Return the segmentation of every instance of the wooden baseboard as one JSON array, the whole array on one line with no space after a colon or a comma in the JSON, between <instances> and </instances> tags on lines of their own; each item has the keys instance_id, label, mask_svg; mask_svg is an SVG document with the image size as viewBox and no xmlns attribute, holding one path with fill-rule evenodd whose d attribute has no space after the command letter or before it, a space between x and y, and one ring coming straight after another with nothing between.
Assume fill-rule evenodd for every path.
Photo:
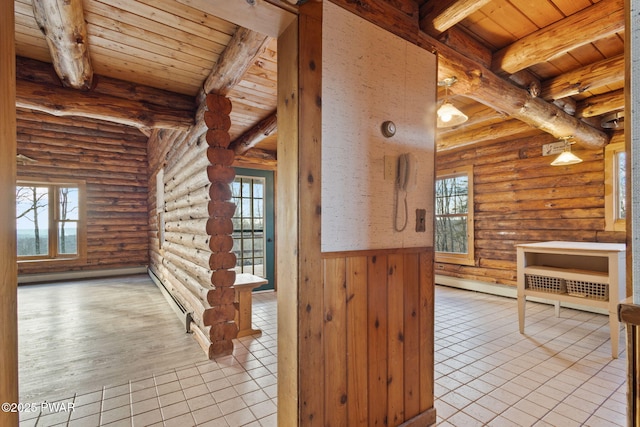
<instances>
[{"instance_id":1,"label":"wooden baseboard","mask_svg":"<svg viewBox=\"0 0 640 427\"><path fill-rule=\"evenodd\" d=\"M117 269L92 270L84 271L74 271L55 273L29 274L18 276L18 284L27 284L48 282L97 278L117 276L140 274L147 274L147 265L143 266Z\"/></svg>"},{"instance_id":2,"label":"wooden baseboard","mask_svg":"<svg viewBox=\"0 0 640 427\"><path fill-rule=\"evenodd\" d=\"M432 426L436 424L436 411L435 407L433 407L419 414L411 419L404 422L398 427L423 427Z\"/></svg>"}]
</instances>

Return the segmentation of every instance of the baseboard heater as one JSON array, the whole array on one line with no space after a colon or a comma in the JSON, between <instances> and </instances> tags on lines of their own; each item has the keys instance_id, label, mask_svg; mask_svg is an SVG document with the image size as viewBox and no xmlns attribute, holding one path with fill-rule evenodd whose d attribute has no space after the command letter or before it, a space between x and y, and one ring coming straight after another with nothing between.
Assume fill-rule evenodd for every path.
<instances>
[{"instance_id":1,"label":"baseboard heater","mask_svg":"<svg viewBox=\"0 0 640 427\"><path fill-rule=\"evenodd\" d=\"M192 313L187 310L168 290L159 278L148 268L148 273L150 278L156 285L160 290L167 301L169 305L176 314L181 321L184 321L185 327L187 333L192 333L191 328L191 324L193 321Z\"/></svg>"}]
</instances>

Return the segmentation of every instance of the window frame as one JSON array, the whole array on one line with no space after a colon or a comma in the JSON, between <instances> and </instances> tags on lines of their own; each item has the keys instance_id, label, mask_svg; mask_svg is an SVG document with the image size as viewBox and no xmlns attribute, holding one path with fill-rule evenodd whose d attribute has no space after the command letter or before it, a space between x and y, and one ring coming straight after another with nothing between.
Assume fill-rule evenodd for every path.
<instances>
[{"instance_id":1,"label":"window frame","mask_svg":"<svg viewBox=\"0 0 640 427\"><path fill-rule=\"evenodd\" d=\"M468 187L467 214L467 243L468 253L459 253L441 252L436 250L436 244L434 239L435 262L437 262L467 265L475 265L474 238L475 233L473 216L474 214L473 165L437 171L434 183L434 203L437 196L436 184L438 180L463 176L467 176ZM434 211L434 222L438 216Z\"/></svg>"},{"instance_id":2,"label":"window frame","mask_svg":"<svg viewBox=\"0 0 640 427\"><path fill-rule=\"evenodd\" d=\"M626 152L624 142L609 143L605 148L605 166L604 170L605 200L605 231L626 231L626 220L618 218L617 211L618 201L621 195L617 195L617 180L618 176L617 171L617 155L622 152ZM623 198L627 195L622 195Z\"/></svg>"},{"instance_id":3,"label":"window frame","mask_svg":"<svg viewBox=\"0 0 640 427\"><path fill-rule=\"evenodd\" d=\"M82 180L62 180L50 178L45 178L18 176L16 180L16 186L31 186L48 187L49 196L48 209L49 213L48 226L48 253L44 255L22 256L16 255L18 264L49 262L75 264L86 261L87 255L86 205L86 182ZM73 221L77 223L77 249L76 253L70 254L60 254L58 247L58 226L61 221L58 217L59 189L66 187L74 187L78 189L78 219Z\"/></svg>"}]
</instances>

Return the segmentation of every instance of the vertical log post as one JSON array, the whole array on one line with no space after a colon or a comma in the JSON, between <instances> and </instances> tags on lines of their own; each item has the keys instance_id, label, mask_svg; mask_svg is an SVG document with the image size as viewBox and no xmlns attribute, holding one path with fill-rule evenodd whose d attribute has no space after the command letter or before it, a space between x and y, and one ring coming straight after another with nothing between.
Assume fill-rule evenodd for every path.
<instances>
[{"instance_id":1,"label":"vertical log post","mask_svg":"<svg viewBox=\"0 0 640 427\"><path fill-rule=\"evenodd\" d=\"M208 145L207 154L210 164L207 169L207 174L211 184L210 199L208 209L207 233L210 237L210 248L212 252L209 263L212 272L211 279L214 289L208 293L207 298L211 308L205 309L205 317L211 326L210 333L211 346L209 350L209 358L233 352L233 338L237 337L238 328L234 321L235 313L234 299L235 293L234 289L236 256L231 252L233 245L233 228L232 219L236 207L231 201L231 191L226 191L235 178L235 171L232 167L234 156L233 150L228 149L230 142L229 130L231 125L230 114L232 108L231 101L222 95L208 94L206 98L207 111L203 114L207 128L206 138Z\"/></svg>"}]
</instances>

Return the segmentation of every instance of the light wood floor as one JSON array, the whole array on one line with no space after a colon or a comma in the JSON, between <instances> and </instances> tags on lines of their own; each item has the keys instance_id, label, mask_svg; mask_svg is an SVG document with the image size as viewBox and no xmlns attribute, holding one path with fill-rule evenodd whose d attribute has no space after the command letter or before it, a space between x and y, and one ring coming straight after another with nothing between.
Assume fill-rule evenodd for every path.
<instances>
[{"instance_id":1,"label":"light wood floor","mask_svg":"<svg viewBox=\"0 0 640 427\"><path fill-rule=\"evenodd\" d=\"M142 378L180 366L209 360L191 335L185 333L183 324L172 310L155 284L145 275L21 286L18 290L19 372L20 402L35 402L56 397L62 398L105 386L124 383L133 378Z\"/></svg>"}]
</instances>

